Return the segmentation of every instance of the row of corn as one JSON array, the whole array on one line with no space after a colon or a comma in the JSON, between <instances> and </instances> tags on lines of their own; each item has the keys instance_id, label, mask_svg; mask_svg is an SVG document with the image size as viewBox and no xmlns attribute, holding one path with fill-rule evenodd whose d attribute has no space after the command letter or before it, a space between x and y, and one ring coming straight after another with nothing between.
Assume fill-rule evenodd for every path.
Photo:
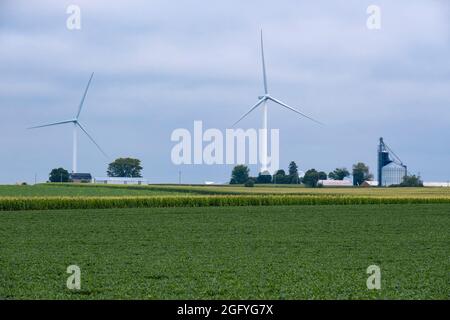
<instances>
[{"instance_id":1,"label":"row of corn","mask_svg":"<svg viewBox=\"0 0 450 320\"><path fill-rule=\"evenodd\" d=\"M323 195L207 195L193 195L191 196L155 196L133 197L42 197L0 198L0 211L37 210L78 209L98 209L121 208L140 208L163 207L207 207L230 206L268 206L291 205L350 205L373 204L416 204L439 203L450 203L450 198L436 198L386 197L343 196Z\"/></svg>"}]
</instances>

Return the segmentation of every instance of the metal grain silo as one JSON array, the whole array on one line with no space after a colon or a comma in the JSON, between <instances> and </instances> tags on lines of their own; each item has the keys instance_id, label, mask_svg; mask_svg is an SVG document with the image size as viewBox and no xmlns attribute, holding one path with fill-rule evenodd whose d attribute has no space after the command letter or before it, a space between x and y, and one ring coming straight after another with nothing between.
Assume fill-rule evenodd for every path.
<instances>
[{"instance_id":1,"label":"metal grain silo","mask_svg":"<svg viewBox=\"0 0 450 320\"><path fill-rule=\"evenodd\" d=\"M407 168L396 154L387 146L382 137L380 139L378 150L378 186L386 186L397 185L402 183L404 178L407 174Z\"/></svg>"}]
</instances>

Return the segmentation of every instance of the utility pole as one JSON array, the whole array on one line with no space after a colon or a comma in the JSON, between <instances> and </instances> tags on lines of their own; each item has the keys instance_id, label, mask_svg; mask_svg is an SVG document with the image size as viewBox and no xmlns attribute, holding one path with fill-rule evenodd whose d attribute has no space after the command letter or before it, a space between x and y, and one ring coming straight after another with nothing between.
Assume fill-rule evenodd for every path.
<instances>
[{"instance_id":1,"label":"utility pole","mask_svg":"<svg viewBox=\"0 0 450 320\"><path fill-rule=\"evenodd\" d=\"M37 173L35 173L34 178L34 183L36 186L37 182Z\"/></svg>"}]
</instances>

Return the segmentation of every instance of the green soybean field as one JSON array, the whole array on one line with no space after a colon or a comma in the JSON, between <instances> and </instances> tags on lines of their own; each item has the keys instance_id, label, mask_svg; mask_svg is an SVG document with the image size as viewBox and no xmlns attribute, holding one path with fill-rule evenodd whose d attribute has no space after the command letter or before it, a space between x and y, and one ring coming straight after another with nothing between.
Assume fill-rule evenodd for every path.
<instances>
[{"instance_id":1,"label":"green soybean field","mask_svg":"<svg viewBox=\"0 0 450 320\"><path fill-rule=\"evenodd\" d=\"M0 299L305 299L450 299L450 204L381 204L319 205L148 208L6 211L0 212ZM81 290L69 290L66 285L69 265L79 266L81 274ZM366 283L369 276L366 269L372 265L380 266L381 274L381 290L369 290Z\"/></svg>"}]
</instances>

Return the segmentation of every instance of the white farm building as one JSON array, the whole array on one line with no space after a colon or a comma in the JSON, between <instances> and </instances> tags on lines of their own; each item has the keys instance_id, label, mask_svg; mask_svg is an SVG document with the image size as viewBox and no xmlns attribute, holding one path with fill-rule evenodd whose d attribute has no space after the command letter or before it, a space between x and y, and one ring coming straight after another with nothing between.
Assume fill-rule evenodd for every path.
<instances>
[{"instance_id":1,"label":"white farm building","mask_svg":"<svg viewBox=\"0 0 450 320\"><path fill-rule=\"evenodd\" d=\"M425 182L423 183L424 187L450 187L450 182Z\"/></svg>"},{"instance_id":2,"label":"white farm building","mask_svg":"<svg viewBox=\"0 0 450 320\"><path fill-rule=\"evenodd\" d=\"M97 184L103 184L124 185L144 185L148 184L147 180L143 178L137 178L117 177L97 177L92 181Z\"/></svg>"},{"instance_id":3,"label":"white farm building","mask_svg":"<svg viewBox=\"0 0 450 320\"><path fill-rule=\"evenodd\" d=\"M351 181L349 180L319 180L317 185L321 185L325 187L352 187L353 185Z\"/></svg>"}]
</instances>

